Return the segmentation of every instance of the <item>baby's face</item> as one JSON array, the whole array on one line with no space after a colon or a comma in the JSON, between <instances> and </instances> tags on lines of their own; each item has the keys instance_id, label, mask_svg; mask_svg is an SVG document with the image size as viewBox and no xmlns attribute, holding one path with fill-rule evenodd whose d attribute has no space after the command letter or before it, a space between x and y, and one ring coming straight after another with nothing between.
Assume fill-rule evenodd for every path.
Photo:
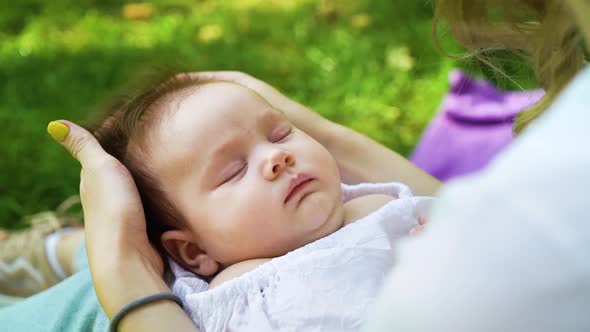
<instances>
[{"instance_id":1,"label":"baby's face","mask_svg":"<svg viewBox=\"0 0 590 332\"><path fill-rule=\"evenodd\" d=\"M172 110L155 131L149 160L166 193L188 222L195 243L217 262L226 265L252 258L276 257L332 233L342 226L343 214L339 173L335 160L322 145L292 125L284 115L251 90L235 84L225 83L214 83L201 86L183 95L179 100L177 110Z\"/></svg>"}]
</instances>

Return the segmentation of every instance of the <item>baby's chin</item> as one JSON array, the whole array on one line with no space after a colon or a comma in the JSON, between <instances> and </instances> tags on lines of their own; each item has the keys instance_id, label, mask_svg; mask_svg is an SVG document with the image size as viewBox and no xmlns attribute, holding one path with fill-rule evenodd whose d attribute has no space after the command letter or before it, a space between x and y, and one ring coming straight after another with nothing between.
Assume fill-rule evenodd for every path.
<instances>
[{"instance_id":1,"label":"baby's chin","mask_svg":"<svg viewBox=\"0 0 590 332\"><path fill-rule=\"evenodd\" d=\"M339 197L332 197L328 194L323 192L316 192L311 195L299 206L298 217L302 224L302 228L306 234L310 235L308 243L331 234L341 228L344 224L344 212L343 205Z\"/></svg>"}]
</instances>

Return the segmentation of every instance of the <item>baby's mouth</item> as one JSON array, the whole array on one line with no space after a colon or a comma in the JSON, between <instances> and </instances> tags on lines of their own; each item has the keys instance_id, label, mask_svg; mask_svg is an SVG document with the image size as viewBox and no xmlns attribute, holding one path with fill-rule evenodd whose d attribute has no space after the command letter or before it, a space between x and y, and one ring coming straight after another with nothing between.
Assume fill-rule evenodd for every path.
<instances>
[{"instance_id":1,"label":"baby's mouth","mask_svg":"<svg viewBox=\"0 0 590 332\"><path fill-rule=\"evenodd\" d=\"M305 189L305 188L310 182L314 180L314 178L308 175L304 174L300 174L291 180L287 194L284 200L284 203L286 203L296 196Z\"/></svg>"}]
</instances>

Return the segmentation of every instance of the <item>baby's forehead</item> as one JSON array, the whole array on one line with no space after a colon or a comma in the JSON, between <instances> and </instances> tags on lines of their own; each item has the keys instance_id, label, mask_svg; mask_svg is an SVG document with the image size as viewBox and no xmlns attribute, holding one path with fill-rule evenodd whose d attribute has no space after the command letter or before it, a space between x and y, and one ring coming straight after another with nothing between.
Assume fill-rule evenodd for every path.
<instances>
[{"instance_id":1,"label":"baby's forehead","mask_svg":"<svg viewBox=\"0 0 590 332\"><path fill-rule=\"evenodd\" d=\"M170 96L165 105L159 106L165 108L155 129L154 136L160 142L153 142L167 145L171 142L178 142L193 141L198 138L222 138L228 129L241 128L245 129L257 126L262 121L269 121L285 117L282 113L271 106L268 102L255 92L241 85L223 82L215 82L188 88L177 92L175 96Z\"/></svg>"},{"instance_id":2,"label":"baby's forehead","mask_svg":"<svg viewBox=\"0 0 590 332\"><path fill-rule=\"evenodd\" d=\"M253 91L241 85L227 82L211 82L187 87L173 92L165 96L152 106L156 109L156 115L153 119L153 128L157 132L162 131L169 132L184 128L189 124L193 125L196 119L200 123L208 123L220 117L230 121L234 118L240 117L238 113L246 113L252 116L262 109L272 108L268 102Z\"/></svg>"},{"instance_id":3,"label":"baby's forehead","mask_svg":"<svg viewBox=\"0 0 590 332\"><path fill-rule=\"evenodd\" d=\"M271 105L255 91L237 83L227 82L222 81L220 82L210 82L188 87L176 92L171 101L173 105L178 109L185 107L207 111L211 109L215 109L244 106L248 105L267 106Z\"/></svg>"}]
</instances>

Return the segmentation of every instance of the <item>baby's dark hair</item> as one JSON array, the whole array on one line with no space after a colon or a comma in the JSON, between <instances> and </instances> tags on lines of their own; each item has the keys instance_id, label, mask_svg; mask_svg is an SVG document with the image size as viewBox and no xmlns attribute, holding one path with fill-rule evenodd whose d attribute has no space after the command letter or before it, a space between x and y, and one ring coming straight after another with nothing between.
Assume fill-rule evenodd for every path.
<instances>
[{"instance_id":1,"label":"baby's dark hair","mask_svg":"<svg viewBox=\"0 0 590 332\"><path fill-rule=\"evenodd\" d=\"M161 234L168 230L179 228L186 224L185 219L161 188L159 181L145 161L150 152L147 145L151 131L162 117L168 113L173 105L174 97L181 91L201 85L214 82L198 79L192 74L158 74L157 76L151 75L148 83L142 83L142 87L135 88L133 92L127 93L122 97L115 98L104 110L101 116L91 122L87 127L95 136L105 151L120 161L130 172L138 189L144 209L149 240L163 256L164 250L160 241Z\"/></svg>"}]
</instances>

